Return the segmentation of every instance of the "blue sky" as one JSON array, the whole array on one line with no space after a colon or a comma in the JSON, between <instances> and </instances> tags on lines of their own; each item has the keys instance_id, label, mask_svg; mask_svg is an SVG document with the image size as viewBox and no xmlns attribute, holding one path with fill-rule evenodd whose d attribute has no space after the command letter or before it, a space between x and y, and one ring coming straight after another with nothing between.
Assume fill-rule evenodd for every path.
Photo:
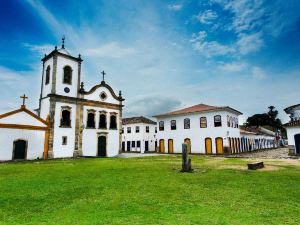
<instances>
[{"instance_id":1,"label":"blue sky","mask_svg":"<svg viewBox=\"0 0 300 225\"><path fill-rule=\"evenodd\" d=\"M292 0L281 1L243 0L228 1L222 0L198 1L194 0L176 1L117 0L53 1L21 0L1 1L0 14L0 48L0 112L14 109L20 105L19 95L26 93L30 98L28 103L31 108L37 108L41 76L41 58L52 50L55 45L60 45L62 35L66 35L66 47L75 57L80 53L83 58L83 80L87 89L101 81L100 71L105 70L107 74L106 80L117 91L121 89L125 98L125 115L154 115L182 107L200 103L223 106L228 105L244 113L244 117L264 112L269 105L275 105L280 112L280 116L285 122L287 118L282 109L290 105L300 103L300 16L299 11L300 1Z\"/></svg>"}]
</instances>

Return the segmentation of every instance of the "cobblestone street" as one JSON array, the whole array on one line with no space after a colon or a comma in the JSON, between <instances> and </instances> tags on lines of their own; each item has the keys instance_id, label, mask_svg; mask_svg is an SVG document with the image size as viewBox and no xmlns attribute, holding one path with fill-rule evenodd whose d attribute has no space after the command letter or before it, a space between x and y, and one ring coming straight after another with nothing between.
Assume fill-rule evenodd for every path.
<instances>
[{"instance_id":1,"label":"cobblestone street","mask_svg":"<svg viewBox=\"0 0 300 225\"><path fill-rule=\"evenodd\" d=\"M230 157L237 158L253 158L272 159L297 159L300 157L296 156L290 156L288 155L289 149L287 148L277 148L279 149L262 150L254 152L250 152L233 155L228 156L226 157L232 158Z\"/></svg>"}]
</instances>

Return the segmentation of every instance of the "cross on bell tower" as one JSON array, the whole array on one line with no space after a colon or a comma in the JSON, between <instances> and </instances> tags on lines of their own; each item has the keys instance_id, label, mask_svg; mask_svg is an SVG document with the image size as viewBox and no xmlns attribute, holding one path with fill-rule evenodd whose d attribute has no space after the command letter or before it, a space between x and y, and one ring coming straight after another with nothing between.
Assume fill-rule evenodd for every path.
<instances>
[{"instance_id":1,"label":"cross on bell tower","mask_svg":"<svg viewBox=\"0 0 300 225\"><path fill-rule=\"evenodd\" d=\"M25 107L25 102L27 98L28 100L28 98L25 94L22 96L19 97L23 99L23 102L22 107Z\"/></svg>"},{"instance_id":2,"label":"cross on bell tower","mask_svg":"<svg viewBox=\"0 0 300 225\"><path fill-rule=\"evenodd\" d=\"M102 76L102 82L105 82L105 77L106 73L103 71L101 72Z\"/></svg>"},{"instance_id":3,"label":"cross on bell tower","mask_svg":"<svg viewBox=\"0 0 300 225\"><path fill-rule=\"evenodd\" d=\"M65 39L65 35L63 35L62 40L62 49L66 48L64 47Z\"/></svg>"}]
</instances>

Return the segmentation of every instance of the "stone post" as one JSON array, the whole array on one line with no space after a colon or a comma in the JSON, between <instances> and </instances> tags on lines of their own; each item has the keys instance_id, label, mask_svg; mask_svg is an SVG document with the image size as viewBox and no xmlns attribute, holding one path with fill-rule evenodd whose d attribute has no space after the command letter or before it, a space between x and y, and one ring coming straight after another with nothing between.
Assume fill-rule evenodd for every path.
<instances>
[{"instance_id":1,"label":"stone post","mask_svg":"<svg viewBox=\"0 0 300 225\"><path fill-rule=\"evenodd\" d=\"M191 167L191 160L188 156L188 145L186 144L182 144L182 168L181 172L191 172L194 170Z\"/></svg>"}]
</instances>

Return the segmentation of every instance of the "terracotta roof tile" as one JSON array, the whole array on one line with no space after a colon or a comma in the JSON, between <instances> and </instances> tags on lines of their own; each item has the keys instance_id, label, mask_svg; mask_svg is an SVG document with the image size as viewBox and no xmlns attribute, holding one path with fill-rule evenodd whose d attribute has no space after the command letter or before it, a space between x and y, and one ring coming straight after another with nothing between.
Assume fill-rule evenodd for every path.
<instances>
[{"instance_id":1,"label":"terracotta roof tile","mask_svg":"<svg viewBox=\"0 0 300 225\"><path fill-rule=\"evenodd\" d=\"M229 111L233 111L238 114L241 115L242 113L234 109L227 106L221 106L223 107L216 106L212 106L204 104L199 104L197 105L196 105L182 109L174 111L159 115L155 116L156 117L169 116L176 115L187 114L197 112L217 111L224 110Z\"/></svg>"},{"instance_id":2,"label":"terracotta roof tile","mask_svg":"<svg viewBox=\"0 0 300 225\"><path fill-rule=\"evenodd\" d=\"M138 117L124 118L122 120L122 124L125 125L130 124L143 123L156 125L156 122L153 121L149 119L142 116Z\"/></svg>"},{"instance_id":3,"label":"terracotta roof tile","mask_svg":"<svg viewBox=\"0 0 300 225\"><path fill-rule=\"evenodd\" d=\"M294 120L296 121L292 121L283 125L285 127L296 126L300 126L300 120Z\"/></svg>"}]
</instances>

